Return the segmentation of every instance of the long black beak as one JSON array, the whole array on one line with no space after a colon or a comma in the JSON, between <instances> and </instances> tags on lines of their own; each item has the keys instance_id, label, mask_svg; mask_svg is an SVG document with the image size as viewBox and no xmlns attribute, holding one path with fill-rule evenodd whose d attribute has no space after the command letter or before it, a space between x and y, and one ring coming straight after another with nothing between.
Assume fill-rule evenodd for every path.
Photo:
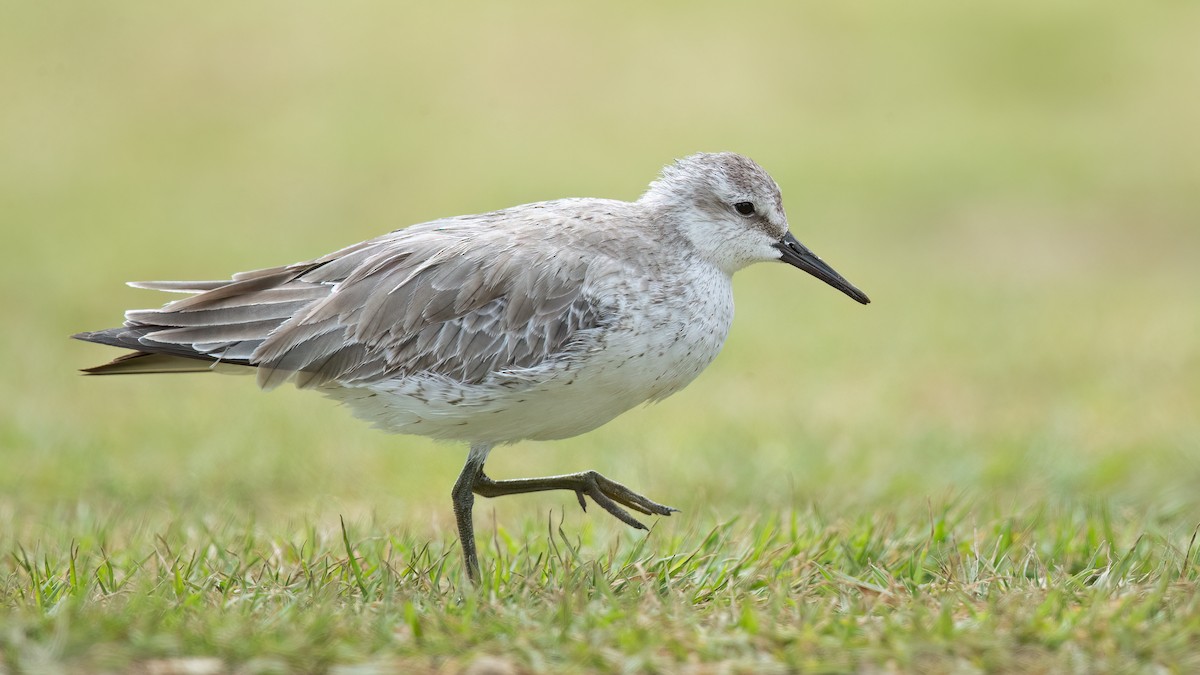
<instances>
[{"instance_id":1,"label":"long black beak","mask_svg":"<svg viewBox=\"0 0 1200 675\"><path fill-rule=\"evenodd\" d=\"M863 305L870 303L868 296L851 284L838 273L797 240L792 234L788 233L774 246L781 251L781 260L811 274L834 288L839 290Z\"/></svg>"}]
</instances>

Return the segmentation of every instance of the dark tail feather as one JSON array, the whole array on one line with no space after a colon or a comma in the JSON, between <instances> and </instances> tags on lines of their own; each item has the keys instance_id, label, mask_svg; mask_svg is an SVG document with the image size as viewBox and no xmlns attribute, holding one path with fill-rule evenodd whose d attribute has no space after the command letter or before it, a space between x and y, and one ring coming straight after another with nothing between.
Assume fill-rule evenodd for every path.
<instances>
[{"instance_id":1,"label":"dark tail feather","mask_svg":"<svg viewBox=\"0 0 1200 675\"><path fill-rule=\"evenodd\" d=\"M136 350L141 350L145 348L138 339L146 332L126 327L119 327L98 331L82 332L71 336L73 339L112 346Z\"/></svg>"},{"instance_id":2,"label":"dark tail feather","mask_svg":"<svg viewBox=\"0 0 1200 675\"><path fill-rule=\"evenodd\" d=\"M106 364L80 370L87 375L155 374L199 372L210 372L218 364L214 361L206 362L198 359L143 352L137 352L123 355Z\"/></svg>"},{"instance_id":3,"label":"dark tail feather","mask_svg":"<svg viewBox=\"0 0 1200 675\"><path fill-rule=\"evenodd\" d=\"M134 350L134 353L123 355L106 364L81 370L86 374L98 375L203 372L215 371L218 366L224 366L228 362L220 363L215 357L195 351L187 345L141 341L142 335L160 329L156 327L130 326L76 334L71 337L79 340ZM241 370L241 364L228 364Z\"/></svg>"}]
</instances>

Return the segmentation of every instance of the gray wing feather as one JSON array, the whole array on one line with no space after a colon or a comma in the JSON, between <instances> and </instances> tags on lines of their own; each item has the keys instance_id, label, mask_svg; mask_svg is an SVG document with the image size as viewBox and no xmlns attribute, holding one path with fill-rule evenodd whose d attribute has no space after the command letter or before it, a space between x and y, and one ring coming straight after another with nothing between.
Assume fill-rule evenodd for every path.
<instances>
[{"instance_id":1,"label":"gray wing feather","mask_svg":"<svg viewBox=\"0 0 1200 675\"><path fill-rule=\"evenodd\" d=\"M260 340L281 324L277 318L245 323L225 323L158 330L148 333L145 337L151 341L178 344L190 344L207 351L213 351L217 345L252 340Z\"/></svg>"},{"instance_id":2,"label":"gray wing feather","mask_svg":"<svg viewBox=\"0 0 1200 675\"><path fill-rule=\"evenodd\" d=\"M128 286L140 289L182 293L198 293L214 289L228 284L229 280L218 280L214 281L139 281L127 282Z\"/></svg>"},{"instance_id":3,"label":"gray wing feather","mask_svg":"<svg viewBox=\"0 0 1200 675\"><path fill-rule=\"evenodd\" d=\"M224 324L236 324L288 318L312 302L312 297L299 300L272 302L269 297L266 301L257 298L255 303L197 310L172 312L169 319L170 325L178 327L194 326L201 327ZM137 322L157 322L164 319L162 310L133 310L126 313L126 320Z\"/></svg>"},{"instance_id":4,"label":"gray wing feather","mask_svg":"<svg viewBox=\"0 0 1200 675\"><path fill-rule=\"evenodd\" d=\"M612 310L599 306L588 290L589 271L599 262L593 243L578 241L578 251L564 246L565 232L552 247L524 239L519 247L508 228L496 226L497 219L545 217L544 210L527 210L430 222L368 240L310 262L244 272L226 281L138 281L132 286L192 294L156 310L127 311L125 328L79 335L80 339L130 347L142 354L158 354L257 367L259 385L267 389L292 379L300 388L335 383L353 386L415 375L431 375L465 383L480 383L495 375L534 368L560 352L592 347L600 326L610 320ZM546 233L558 223L544 222ZM132 371L128 365L110 372Z\"/></svg>"},{"instance_id":5,"label":"gray wing feather","mask_svg":"<svg viewBox=\"0 0 1200 675\"><path fill-rule=\"evenodd\" d=\"M359 385L424 373L466 383L480 383L492 375L536 367L553 355L592 341L609 314L587 293L588 270L595 260L581 252L571 255L559 248L555 255L540 254L536 241L518 247L504 230L468 217L425 224L357 244L314 261L240 273L223 282L137 282L136 287L194 294L155 310L128 311L125 328L111 331L141 353L162 353L257 367L259 384L267 389L292 379L302 388L333 383ZM100 331L89 335L113 343L117 338Z\"/></svg>"},{"instance_id":6,"label":"gray wing feather","mask_svg":"<svg viewBox=\"0 0 1200 675\"><path fill-rule=\"evenodd\" d=\"M521 255L509 244L497 247L453 245L464 243L429 237L429 241L404 241L403 251L384 251L363 261L323 300L285 322L265 340L252 357L259 367L259 383L266 388L277 386L297 373L296 384L303 387L329 383L360 384L418 373L428 373L467 383L479 383L493 373L533 367L566 348L572 338L600 325L601 314L583 291L588 264L582 256L568 262L561 261L550 270L532 254Z\"/></svg>"}]
</instances>

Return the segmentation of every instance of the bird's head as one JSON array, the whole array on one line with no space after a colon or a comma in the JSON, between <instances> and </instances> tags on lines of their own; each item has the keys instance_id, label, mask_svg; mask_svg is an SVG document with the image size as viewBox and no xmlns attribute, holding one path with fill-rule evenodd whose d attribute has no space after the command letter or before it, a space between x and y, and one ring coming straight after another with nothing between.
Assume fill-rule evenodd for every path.
<instances>
[{"instance_id":1,"label":"bird's head","mask_svg":"<svg viewBox=\"0 0 1200 675\"><path fill-rule=\"evenodd\" d=\"M666 222L673 223L695 252L729 274L756 262L782 261L806 271L863 304L869 303L869 298L798 241L790 232L778 185L765 170L749 158L733 153L700 153L681 159L666 167L639 201L659 212Z\"/></svg>"}]
</instances>

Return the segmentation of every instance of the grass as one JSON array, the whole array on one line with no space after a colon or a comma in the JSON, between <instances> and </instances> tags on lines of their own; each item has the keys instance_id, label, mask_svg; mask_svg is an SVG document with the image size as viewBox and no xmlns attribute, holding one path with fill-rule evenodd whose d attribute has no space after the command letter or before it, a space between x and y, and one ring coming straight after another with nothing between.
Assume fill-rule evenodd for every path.
<instances>
[{"instance_id":1,"label":"grass","mask_svg":"<svg viewBox=\"0 0 1200 675\"><path fill-rule=\"evenodd\" d=\"M1197 628L1194 539L1179 539L1148 518L1098 505L1040 505L1015 512L956 502L886 517L832 518L813 508L730 519L706 530L658 531L649 537L602 537L565 529L559 514L514 533L499 525L489 546L483 588L464 593L454 541L431 541L376 522L325 531L303 524L267 530L236 516L221 520L179 517L159 528L120 528L91 514L63 514L62 541L83 531L88 535L55 552L15 548L13 574L4 591L23 611L24 624L7 645L8 656L29 670L73 660L94 667L124 667L149 654L174 657L210 653L254 671L318 671L354 660L381 669L436 670L467 666L484 653L534 669L667 670L706 663L733 670L851 670L870 662L908 670L1130 670L1145 662L1192 668L1196 659L1185 656Z\"/></svg>"},{"instance_id":2,"label":"grass","mask_svg":"<svg viewBox=\"0 0 1200 675\"><path fill-rule=\"evenodd\" d=\"M0 364L0 672L133 673L690 671L695 672L1191 672L1199 668L1196 534L1200 519L1200 312L1196 312L1200 119L1193 7L1023 1L971 7L934 1L741 4L477 7L471 12L383 4L336 9L311 2L238 7L14 4L0 10L0 225ZM681 511L642 534L554 493L480 501L475 512L485 581L478 593L465 586L447 497L465 450L369 430L327 401L291 390L261 394L246 379L201 376L83 379L74 372L110 355L65 336L113 324L123 309L162 299L120 285L130 278L204 278L308 258L410 222L571 194L632 198L670 157L718 148L756 156L782 184L795 234L874 298L866 309L784 267L748 269L735 280L739 315L723 356L685 392L575 440L498 449L488 467L497 479L595 469Z\"/></svg>"}]
</instances>

